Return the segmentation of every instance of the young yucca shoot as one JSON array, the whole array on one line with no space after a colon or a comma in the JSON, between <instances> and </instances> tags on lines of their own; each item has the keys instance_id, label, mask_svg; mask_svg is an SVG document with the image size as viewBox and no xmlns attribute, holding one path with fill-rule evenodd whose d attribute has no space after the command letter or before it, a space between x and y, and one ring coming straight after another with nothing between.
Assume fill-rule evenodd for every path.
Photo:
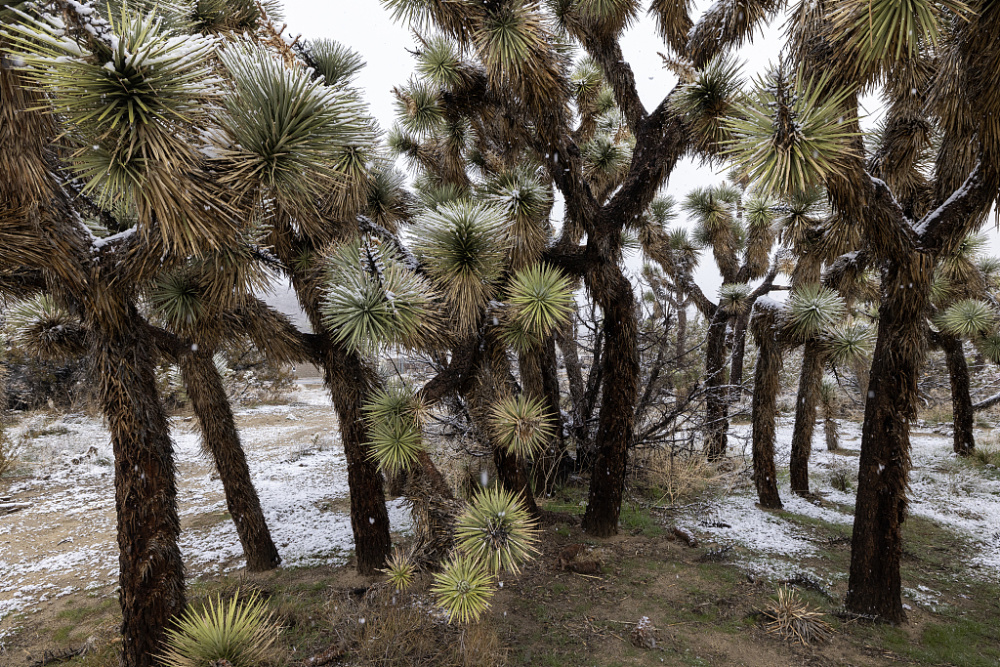
<instances>
[{"instance_id":1,"label":"young yucca shoot","mask_svg":"<svg viewBox=\"0 0 1000 667\"><path fill-rule=\"evenodd\" d=\"M363 408L365 419L369 427L371 458L376 461L380 469L390 474L409 469L416 461L419 454L423 447L421 430L424 408L409 388L401 384L390 384L387 388L374 392L370 400Z\"/></svg>"},{"instance_id":2,"label":"young yucca shoot","mask_svg":"<svg viewBox=\"0 0 1000 667\"><path fill-rule=\"evenodd\" d=\"M482 563L493 573L508 571L518 573L521 567L537 550L534 546L538 539L537 522L528 515L521 500L514 493L499 487L483 490L471 503L456 523L455 533L457 545L460 551Z\"/></svg>"},{"instance_id":3,"label":"young yucca shoot","mask_svg":"<svg viewBox=\"0 0 1000 667\"><path fill-rule=\"evenodd\" d=\"M508 297L507 301L511 308L511 322L506 333L509 342L520 350L529 349L563 323L573 314L573 299L570 280L562 275L561 271L547 265L533 265L516 273L508 288Z\"/></svg>"},{"instance_id":4,"label":"young yucca shoot","mask_svg":"<svg viewBox=\"0 0 1000 667\"><path fill-rule=\"evenodd\" d=\"M438 602L448 613L449 622L456 620L463 623L477 620L490 606L490 599L495 592L492 582L493 578L485 565L481 560L462 553L457 553L444 566L441 572L434 574L435 583L430 590L437 598Z\"/></svg>"},{"instance_id":5,"label":"young yucca shoot","mask_svg":"<svg viewBox=\"0 0 1000 667\"><path fill-rule=\"evenodd\" d=\"M239 600L238 595L227 601L217 597L209 600L207 604L201 611L190 605L177 621L175 629L167 629L166 651L160 658L169 667L201 667L224 659L234 667L259 667L268 657L268 650L277 637L279 630L265 601L254 594L244 601Z\"/></svg>"},{"instance_id":6,"label":"young yucca shoot","mask_svg":"<svg viewBox=\"0 0 1000 667\"><path fill-rule=\"evenodd\" d=\"M985 335L992 331L997 322L997 313L990 305L984 301L976 299L963 299L949 307L938 319L938 324L942 330L952 335L964 338L972 338Z\"/></svg>"},{"instance_id":7,"label":"young yucca shoot","mask_svg":"<svg viewBox=\"0 0 1000 667\"><path fill-rule=\"evenodd\" d=\"M411 559L399 549L397 547L382 572L386 574L389 582L394 586L395 590L402 592L406 590L412 583L415 573L415 566Z\"/></svg>"}]
</instances>

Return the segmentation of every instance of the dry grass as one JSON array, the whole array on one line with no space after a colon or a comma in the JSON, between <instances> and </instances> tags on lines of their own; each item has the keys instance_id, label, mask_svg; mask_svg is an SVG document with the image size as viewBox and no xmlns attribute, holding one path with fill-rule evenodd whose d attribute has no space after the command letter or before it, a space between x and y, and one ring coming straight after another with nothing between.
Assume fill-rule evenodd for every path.
<instances>
[{"instance_id":1,"label":"dry grass","mask_svg":"<svg viewBox=\"0 0 1000 667\"><path fill-rule=\"evenodd\" d=\"M633 465L633 481L644 487L652 490L660 496L656 504L665 503L672 506L685 499L700 495L713 487L723 484L730 474L719 470L714 466L700 453L688 454L689 453L675 454L668 448L655 448L646 452Z\"/></svg>"},{"instance_id":2,"label":"dry grass","mask_svg":"<svg viewBox=\"0 0 1000 667\"><path fill-rule=\"evenodd\" d=\"M19 460L20 448L0 430L0 478L14 469Z\"/></svg>"},{"instance_id":3,"label":"dry grass","mask_svg":"<svg viewBox=\"0 0 1000 667\"><path fill-rule=\"evenodd\" d=\"M823 614L812 609L800 599L795 591L786 587L778 588L777 600L770 600L765 608L759 611L765 621L764 626L767 633L776 635L786 640L799 642L806 645L828 641L834 633L832 626L822 619Z\"/></svg>"},{"instance_id":4,"label":"dry grass","mask_svg":"<svg viewBox=\"0 0 1000 667\"><path fill-rule=\"evenodd\" d=\"M408 667L420 665L432 665L444 667L499 667L506 664L506 648L490 620L467 624L448 624L439 610L418 597L396 593L389 587L376 585L360 600L347 596L330 603L328 621L337 652L351 659L350 663L383 667Z\"/></svg>"}]
</instances>

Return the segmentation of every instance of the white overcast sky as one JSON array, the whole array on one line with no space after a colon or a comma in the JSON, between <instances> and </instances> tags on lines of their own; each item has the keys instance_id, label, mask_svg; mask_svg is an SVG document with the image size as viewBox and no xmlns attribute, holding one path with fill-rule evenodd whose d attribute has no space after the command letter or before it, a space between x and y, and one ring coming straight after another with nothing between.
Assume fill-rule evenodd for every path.
<instances>
[{"instance_id":1,"label":"white overcast sky","mask_svg":"<svg viewBox=\"0 0 1000 667\"><path fill-rule=\"evenodd\" d=\"M289 33L307 38L332 38L350 47L362 55L367 64L356 82L364 91L372 112L385 130L391 127L394 115L392 87L406 82L413 72L414 60L407 50L416 48L409 30L393 22L378 0L283 0ZM622 37L622 51L635 72L639 95L647 109L653 109L677 82L676 77L663 68L657 52L665 50L663 43L655 33L652 20L644 16ZM755 35L754 43L743 48L739 55L744 62L744 75L748 76L763 72L770 61L776 59L783 42L781 26L783 19L779 18L761 34ZM686 158L671 172L666 191L680 201L691 189L721 181L725 176ZM705 253L696 278L708 297L715 297L721 280L709 253ZM1000 252L997 232L991 228L984 231L990 234L994 254ZM703 0L696 2L698 14L711 4ZM641 263L636 258L628 263L634 272ZM875 118L863 119L863 125L870 127ZM876 99L862 101L870 106L877 105ZM878 108L869 108L868 113L878 113Z\"/></svg>"}]
</instances>

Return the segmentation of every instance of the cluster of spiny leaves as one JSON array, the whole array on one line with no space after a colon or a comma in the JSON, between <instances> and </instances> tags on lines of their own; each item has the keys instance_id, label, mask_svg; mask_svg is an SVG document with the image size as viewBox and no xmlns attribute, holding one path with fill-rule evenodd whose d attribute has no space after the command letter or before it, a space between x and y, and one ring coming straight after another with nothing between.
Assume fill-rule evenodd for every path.
<instances>
[{"instance_id":1,"label":"cluster of spiny leaves","mask_svg":"<svg viewBox=\"0 0 1000 667\"><path fill-rule=\"evenodd\" d=\"M1000 309L997 305L997 290L1000 265L995 258L984 255L985 238L978 235L970 235L961 243L956 251L942 260L936 268L931 290L931 300L937 312L931 323L944 333L973 343L980 352L993 363L1000 363Z\"/></svg>"},{"instance_id":2,"label":"cluster of spiny leaves","mask_svg":"<svg viewBox=\"0 0 1000 667\"><path fill-rule=\"evenodd\" d=\"M269 659L269 649L277 638L280 628L266 602L255 593L241 601L237 595L230 599L210 598L201 609L191 605L177 620L175 628L167 630L166 650L160 658L168 667L202 667L222 662L238 667L256 667Z\"/></svg>"}]
</instances>

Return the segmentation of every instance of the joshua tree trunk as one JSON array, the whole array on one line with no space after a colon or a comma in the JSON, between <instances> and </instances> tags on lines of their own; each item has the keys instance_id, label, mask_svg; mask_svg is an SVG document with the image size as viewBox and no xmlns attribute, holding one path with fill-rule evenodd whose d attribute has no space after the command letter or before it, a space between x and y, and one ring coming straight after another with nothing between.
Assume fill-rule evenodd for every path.
<instances>
[{"instance_id":1,"label":"joshua tree trunk","mask_svg":"<svg viewBox=\"0 0 1000 667\"><path fill-rule=\"evenodd\" d=\"M974 426L974 415L970 392L969 372L964 353L962 340L954 336L941 334L940 338L942 347L945 353L950 378L954 424L953 443L954 451L961 456L969 456L975 451Z\"/></svg>"},{"instance_id":2,"label":"joshua tree trunk","mask_svg":"<svg viewBox=\"0 0 1000 667\"><path fill-rule=\"evenodd\" d=\"M583 529L593 536L604 537L616 535L626 471L627 447L631 439L634 425L634 409L637 396L639 368L637 344L637 326L634 295L630 284L614 262L604 262L588 276L588 282L595 299L603 312L603 327L606 339L603 360L603 390L596 443L597 455L592 471L588 503L582 524Z\"/></svg>"},{"instance_id":3,"label":"joshua tree trunk","mask_svg":"<svg viewBox=\"0 0 1000 667\"><path fill-rule=\"evenodd\" d=\"M797 493L804 494L809 492L809 477L808 466L816 417L816 410L819 403L824 363L824 357L819 341L810 338L805 344L796 404L796 411L791 450L790 468L791 490Z\"/></svg>"},{"instance_id":4,"label":"joshua tree trunk","mask_svg":"<svg viewBox=\"0 0 1000 667\"><path fill-rule=\"evenodd\" d=\"M728 390L726 386L725 344L728 315L720 308L712 315L707 336L706 353L706 416L704 448L709 460L716 461L725 456L727 447L728 417Z\"/></svg>"},{"instance_id":5,"label":"joshua tree trunk","mask_svg":"<svg viewBox=\"0 0 1000 667\"><path fill-rule=\"evenodd\" d=\"M316 363L323 368L325 381L338 415L340 433L348 468L348 482L350 491L351 517L358 571L365 575L375 574L383 566L389 554L391 543L388 515L385 503L384 482L376 463L370 458L366 447L367 435L362 409L364 402L377 385L377 376L359 355L334 342L325 332L320 307L322 293L317 282L319 273L291 268L291 281L300 305L306 313L314 332ZM290 228L276 229L275 248L286 267L300 266L296 259L302 251L292 239Z\"/></svg>"},{"instance_id":6,"label":"joshua tree trunk","mask_svg":"<svg viewBox=\"0 0 1000 667\"><path fill-rule=\"evenodd\" d=\"M732 347L730 380L731 386L730 399L731 403L737 403L741 400L743 391L743 373L746 343L746 332L749 320L749 313L738 315L734 325L733 348Z\"/></svg>"},{"instance_id":7,"label":"joshua tree trunk","mask_svg":"<svg viewBox=\"0 0 1000 667\"><path fill-rule=\"evenodd\" d=\"M265 571L277 567L281 560L270 534L256 490L253 484L225 389L210 352L201 349L181 354L178 360L187 392L201 427L203 444L213 457L225 491L227 506L243 547L249 571Z\"/></svg>"},{"instance_id":8,"label":"joshua tree trunk","mask_svg":"<svg viewBox=\"0 0 1000 667\"><path fill-rule=\"evenodd\" d=\"M164 631L173 616L182 610L185 602L183 565L177 542L180 526L177 511L173 452L166 416L156 387L151 346L140 335L142 322L133 307L124 304L120 313L105 314L92 320L90 328L95 338L95 371L101 382L100 402L110 430L115 458L115 484L119 555L119 598L122 610L122 647L121 666L126 667L151 667L156 663L154 656L161 651ZM121 328L102 329L100 324L108 322L122 322Z\"/></svg>"},{"instance_id":9,"label":"joshua tree trunk","mask_svg":"<svg viewBox=\"0 0 1000 667\"><path fill-rule=\"evenodd\" d=\"M761 507L769 509L780 509L782 505L778 492L774 450L775 440L776 408L777 395L780 387L780 373L783 365L782 346L774 338L775 317L771 311L761 309L751 325L758 345L758 354L755 369L752 403L752 432L753 476Z\"/></svg>"},{"instance_id":10,"label":"joshua tree trunk","mask_svg":"<svg viewBox=\"0 0 1000 667\"><path fill-rule=\"evenodd\" d=\"M875 616L890 622L902 622L907 617L902 607L899 563L902 550L901 525L905 518L907 480L910 464L909 420L915 417L918 375L923 359L923 324L925 320L933 262L928 256L914 252L888 265L883 271L884 299L880 308L878 335L871 373L864 421L852 545L850 574L846 606L852 612Z\"/></svg>"}]
</instances>

